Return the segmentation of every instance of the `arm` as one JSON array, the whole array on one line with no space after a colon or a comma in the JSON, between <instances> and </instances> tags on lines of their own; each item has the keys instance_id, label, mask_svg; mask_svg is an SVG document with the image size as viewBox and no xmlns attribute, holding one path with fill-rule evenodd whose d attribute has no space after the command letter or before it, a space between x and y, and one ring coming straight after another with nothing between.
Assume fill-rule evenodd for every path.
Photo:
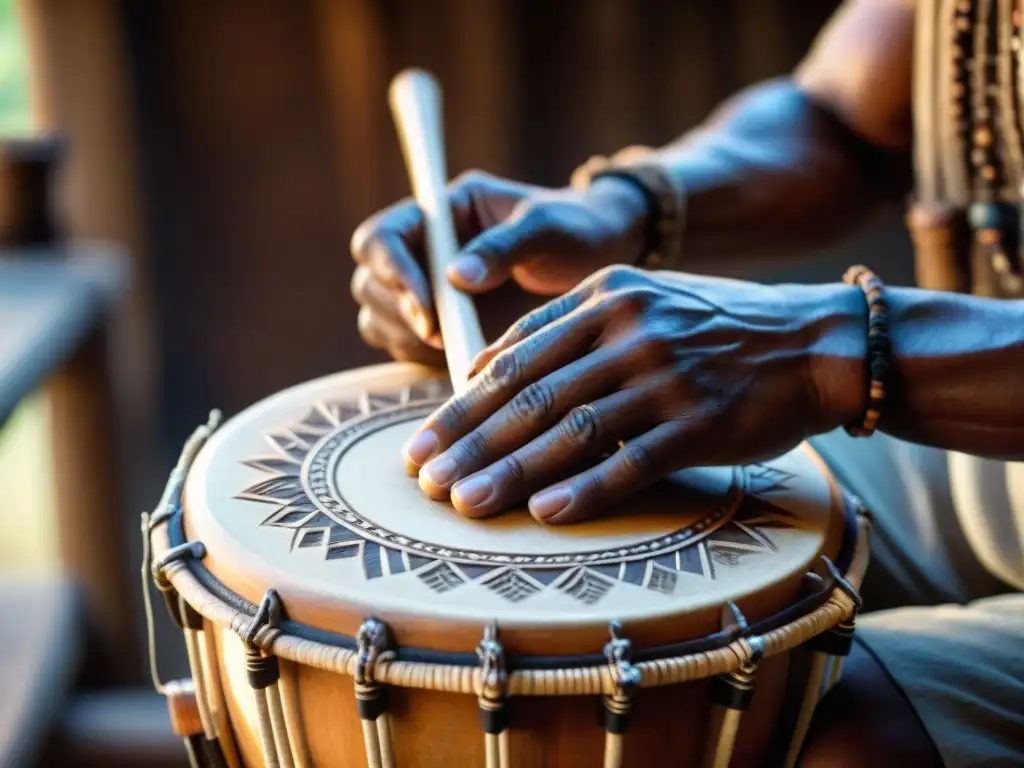
<instances>
[{"instance_id":1,"label":"arm","mask_svg":"<svg viewBox=\"0 0 1024 768\"><path fill-rule=\"evenodd\" d=\"M911 108L910 97L914 26L913 0L848 0L821 34L792 77L755 86L726 102L703 124L657 153L686 193L687 204L684 263L721 272L723 255L738 263L746 257L774 258L824 246L848 233L881 206L899 200L908 190L910 179Z\"/></svg>"},{"instance_id":2,"label":"arm","mask_svg":"<svg viewBox=\"0 0 1024 768\"><path fill-rule=\"evenodd\" d=\"M885 291L890 313L894 366L879 429L907 441L978 455L1009 460L1024 460L1024 301L1007 301L914 289L890 288ZM838 419L845 423L864 408L864 360L825 358L816 372L819 392L824 404L834 403L844 413ZM851 309L858 313L861 330L863 322L863 298L855 297Z\"/></svg>"}]
</instances>

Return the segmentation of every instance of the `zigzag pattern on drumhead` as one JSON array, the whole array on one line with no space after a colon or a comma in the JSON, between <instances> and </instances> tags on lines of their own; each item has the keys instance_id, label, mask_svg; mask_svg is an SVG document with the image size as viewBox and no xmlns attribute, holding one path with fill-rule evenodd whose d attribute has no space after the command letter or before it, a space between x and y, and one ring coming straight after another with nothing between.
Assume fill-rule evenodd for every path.
<instances>
[{"instance_id":1,"label":"zigzag pattern on drumhead","mask_svg":"<svg viewBox=\"0 0 1024 768\"><path fill-rule=\"evenodd\" d=\"M457 554L436 545L424 545L376 527L374 523L338 505L325 511L308 492L302 480L303 467L324 460L312 454L313 448L354 421L378 412L399 411L409 405L434 403L444 392L435 381L394 392L368 393L353 401L328 401L313 404L306 416L296 423L266 435L272 453L243 462L267 477L244 489L237 497L274 507L258 524L291 532L290 550L320 550L326 560L359 559L366 580L412 573L439 595L475 582L511 603L523 601L546 589L556 589L585 604L596 604L617 583L630 584L662 595L673 595L681 573L716 579L716 569L734 567L743 558L777 551L767 531L794 526L796 516L770 502L771 494L786 491L792 475L768 464L743 467L741 496L730 517L709 533L694 534L695 541L645 559L625 550L622 562L588 563L585 556L537 558L504 557L507 562L470 563L450 560ZM386 546L373 538L385 534L398 546ZM532 566L522 560L547 560ZM419 552L401 547L419 545Z\"/></svg>"}]
</instances>

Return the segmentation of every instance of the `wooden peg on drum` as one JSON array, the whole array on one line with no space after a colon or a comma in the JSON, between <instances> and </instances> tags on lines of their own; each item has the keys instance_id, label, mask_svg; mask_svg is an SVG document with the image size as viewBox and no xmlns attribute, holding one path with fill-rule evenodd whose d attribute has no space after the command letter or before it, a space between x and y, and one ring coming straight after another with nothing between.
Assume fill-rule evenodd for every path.
<instances>
[{"instance_id":1,"label":"wooden peg on drum","mask_svg":"<svg viewBox=\"0 0 1024 768\"><path fill-rule=\"evenodd\" d=\"M185 452L153 525L146 528L161 579L199 619L190 622L200 651L191 662L231 766L307 766L553 768L638 768L666 763L746 768L798 754L808 711L813 713L821 688L792 657L835 628L847 636L867 562L869 525L808 445L756 466L703 468L678 473L615 516L562 527L540 525L523 509L480 521L461 517L448 502L430 501L406 472L400 448L425 418L466 381L472 357L484 344L469 298L449 287L443 271L456 246L446 199L439 88L427 74L417 71L400 74L390 91L415 195L426 212L431 271L450 373L399 362L340 373L290 388L251 406L215 430L202 427ZM273 673L250 679L246 663L270 658ZM806 592L804 576L826 558L831 568Z\"/></svg>"}]
</instances>

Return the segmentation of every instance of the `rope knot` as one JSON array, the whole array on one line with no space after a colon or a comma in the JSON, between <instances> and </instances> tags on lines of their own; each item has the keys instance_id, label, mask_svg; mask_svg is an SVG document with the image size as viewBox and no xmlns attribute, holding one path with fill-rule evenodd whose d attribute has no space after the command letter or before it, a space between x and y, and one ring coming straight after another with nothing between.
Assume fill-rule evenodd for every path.
<instances>
[{"instance_id":1,"label":"rope knot","mask_svg":"<svg viewBox=\"0 0 1024 768\"><path fill-rule=\"evenodd\" d=\"M859 612L863 605L863 601L859 594L858 590L847 580L828 556L822 555L819 562L820 570L824 570L827 575L827 579L832 587L838 589L847 595L854 604L855 608L855 612Z\"/></svg>"},{"instance_id":2,"label":"rope knot","mask_svg":"<svg viewBox=\"0 0 1024 768\"><path fill-rule=\"evenodd\" d=\"M356 635L357 647L357 655L355 673L355 682L358 687L371 687L375 685L374 674L374 667L378 661L384 660L388 644L388 635L387 626L377 618L369 617L361 625Z\"/></svg>"},{"instance_id":3,"label":"rope knot","mask_svg":"<svg viewBox=\"0 0 1024 768\"><path fill-rule=\"evenodd\" d=\"M493 623L485 629L483 637L476 651L481 667L481 686L480 697L489 701L499 701L505 698L508 676L505 664L505 658L503 646L497 638L497 625Z\"/></svg>"},{"instance_id":4,"label":"rope knot","mask_svg":"<svg viewBox=\"0 0 1024 768\"><path fill-rule=\"evenodd\" d=\"M241 638L248 645L255 645L257 636L265 626L275 630L279 629L283 612L281 603L278 593L273 589L267 589L257 610Z\"/></svg>"},{"instance_id":5,"label":"rope knot","mask_svg":"<svg viewBox=\"0 0 1024 768\"><path fill-rule=\"evenodd\" d=\"M750 624L745 616L736 604L730 600L723 606L721 620L723 629L731 638L743 640L744 657L741 661L740 672L745 675L753 675L756 671L763 658L765 647L763 638L758 635L752 635Z\"/></svg>"},{"instance_id":6,"label":"rope knot","mask_svg":"<svg viewBox=\"0 0 1024 768\"><path fill-rule=\"evenodd\" d=\"M621 624L617 621L612 621L609 626L610 641L604 646L604 653L609 665L609 671L616 688L615 698L627 699L631 696L634 689L640 684L642 677L640 669L631 662L631 642L620 634L622 630Z\"/></svg>"},{"instance_id":7,"label":"rope knot","mask_svg":"<svg viewBox=\"0 0 1024 768\"><path fill-rule=\"evenodd\" d=\"M153 563L151 571L154 579L158 585L167 585L168 581L164 572L168 566L175 562L189 558L200 560L204 558L206 554L205 546L200 542L187 542L168 549L162 556Z\"/></svg>"}]
</instances>

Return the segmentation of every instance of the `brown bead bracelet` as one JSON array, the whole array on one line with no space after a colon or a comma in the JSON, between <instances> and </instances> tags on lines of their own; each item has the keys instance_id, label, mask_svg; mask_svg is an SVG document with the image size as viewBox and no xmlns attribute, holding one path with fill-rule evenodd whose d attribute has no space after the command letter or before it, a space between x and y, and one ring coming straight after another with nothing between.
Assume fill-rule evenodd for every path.
<instances>
[{"instance_id":1,"label":"brown bead bracelet","mask_svg":"<svg viewBox=\"0 0 1024 768\"><path fill-rule=\"evenodd\" d=\"M867 407L861 419L844 427L853 437L868 437L874 433L881 415L886 393L886 386L889 376L891 357L891 342L889 330L889 313L883 294L884 283L866 266L858 265L848 269L843 278L844 283L858 287L865 293L868 309L868 330L867 359L869 370L869 390Z\"/></svg>"}]
</instances>

